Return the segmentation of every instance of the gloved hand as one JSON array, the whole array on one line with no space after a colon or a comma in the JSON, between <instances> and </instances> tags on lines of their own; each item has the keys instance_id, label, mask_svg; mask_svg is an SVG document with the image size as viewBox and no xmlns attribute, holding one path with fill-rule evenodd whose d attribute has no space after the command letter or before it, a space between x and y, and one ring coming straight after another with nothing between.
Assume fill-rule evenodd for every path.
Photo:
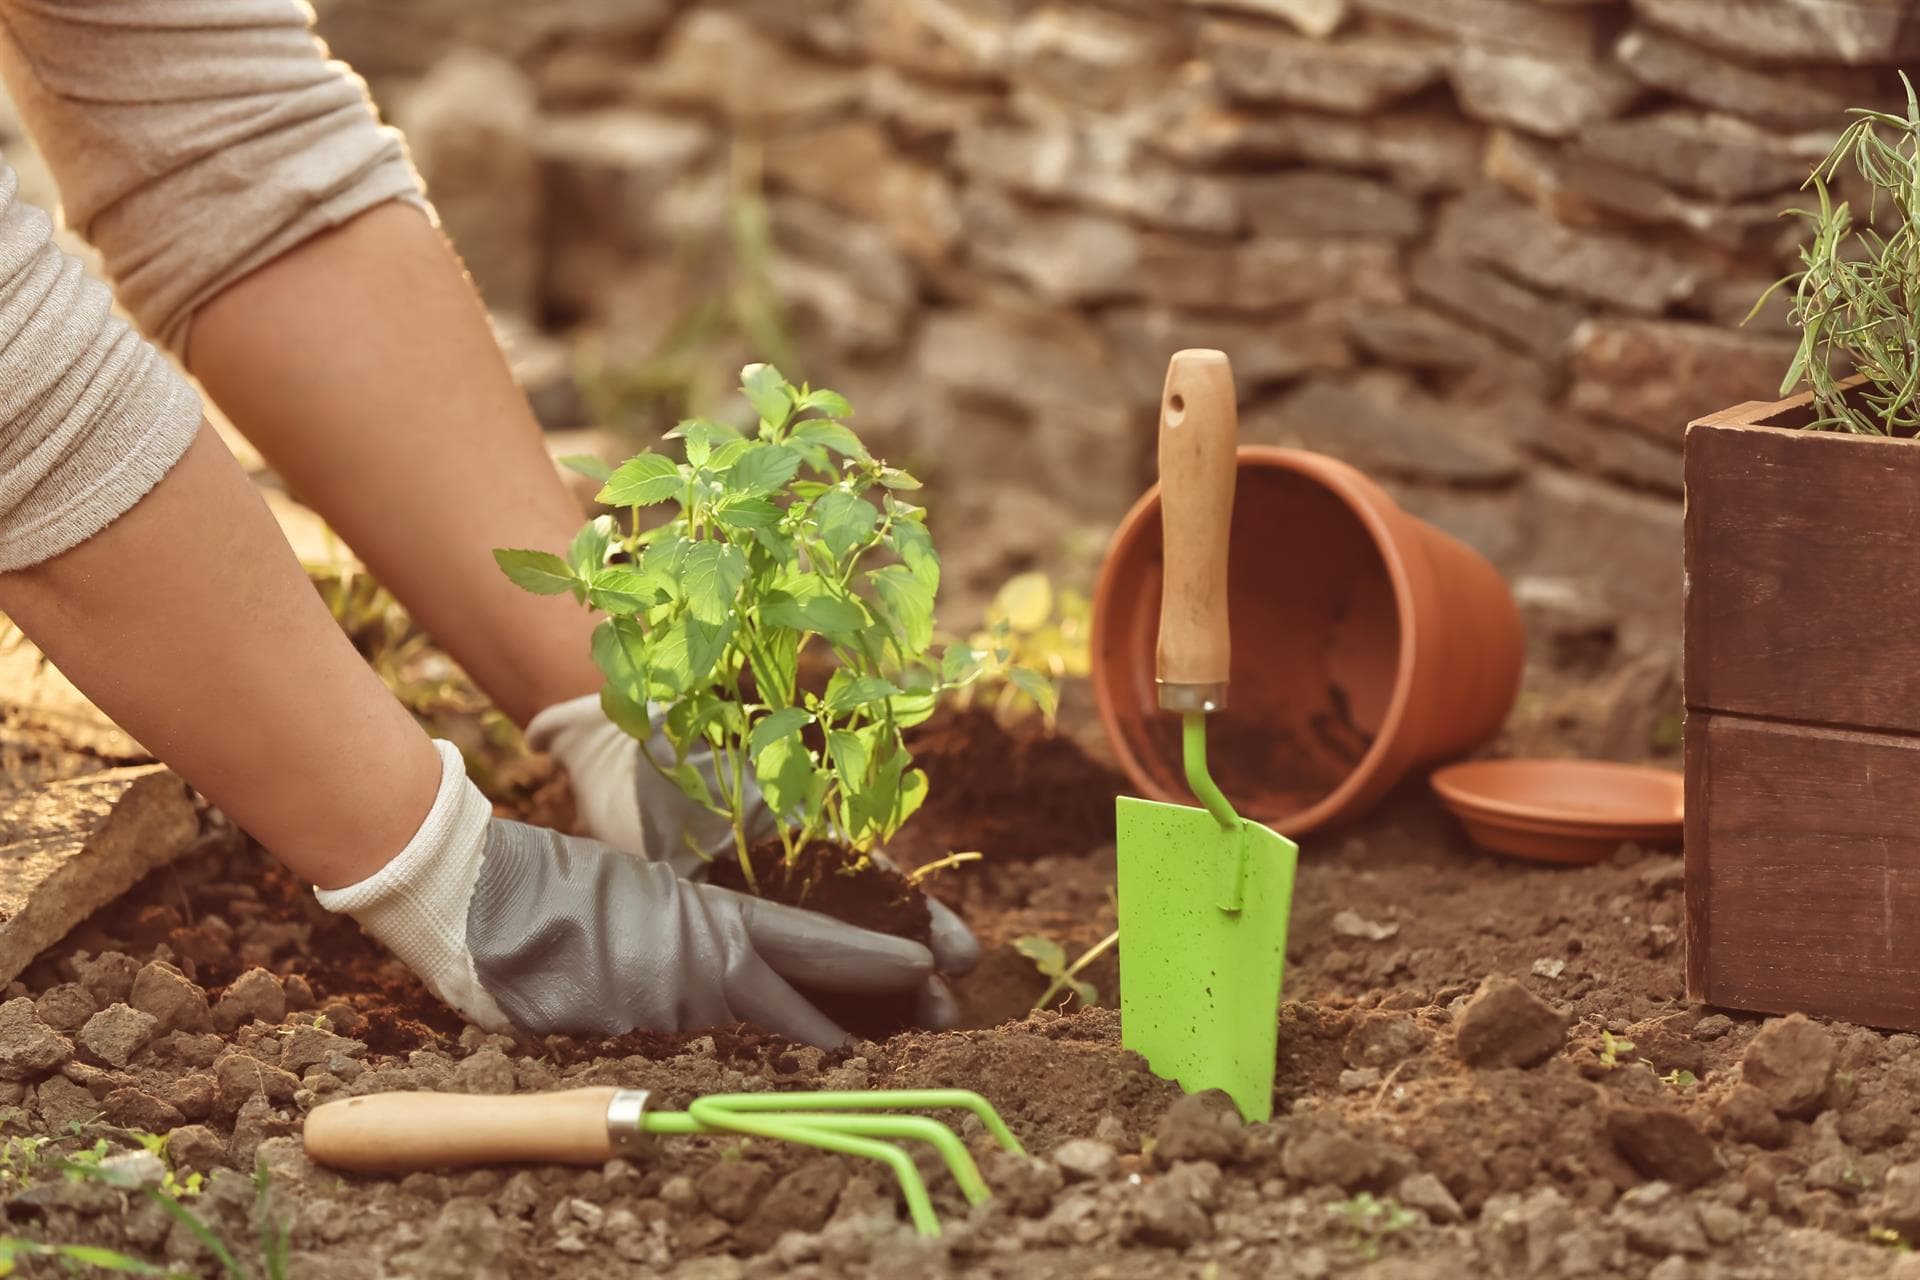
<instances>
[{"instance_id":1,"label":"gloved hand","mask_svg":"<svg viewBox=\"0 0 1920 1280\"><path fill-rule=\"evenodd\" d=\"M637 1029L683 1031L745 1021L821 1047L836 1047L848 1037L790 984L857 995L921 991L920 1010L933 1022L952 1022L951 998L934 978L935 956L916 943L680 878L669 865L639 860L596 842L495 818L452 745L436 742L444 763L441 787L423 827L396 858L373 876L347 888L317 891L322 906L349 914L423 978L436 995L473 1022L493 1031L614 1035Z\"/></svg>"},{"instance_id":2,"label":"gloved hand","mask_svg":"<svg viewBox=\"0 0 1920 1280\"><path fill-rule=\"evenodd\" d=\"M640 757L640 743L611 722L602 711L598 697L590 695L548 708L533 719L526 732L530 745L553 756L568 772L582 828L595 838L637 856L667 862L683 877L703 878L710 858L731 855L731 829L726 820L699 806ZM970 971L979 961L982 948L960 916L929 895L927 899L932 919L930 944L940 973L958 976ZM655 715L655 735L646 746L655 759L670 765L675 753L659 728L661 716ZM703 750L689 755L689 763L701 772L711 790L715 787L711 754ZM682 833L692 833L699 852L689 849ZM872 858L884 867L893 865L880 853Z\"/></svg>"}]
</instances>

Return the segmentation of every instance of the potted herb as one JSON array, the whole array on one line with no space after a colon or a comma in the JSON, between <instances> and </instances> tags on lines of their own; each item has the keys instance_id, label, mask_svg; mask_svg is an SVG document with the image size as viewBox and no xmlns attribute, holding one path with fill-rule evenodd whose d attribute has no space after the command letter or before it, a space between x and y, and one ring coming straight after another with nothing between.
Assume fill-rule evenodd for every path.
<instances>
[{"instance_id":1,"label":"potted herb","mask_svg":"<svg viewBox=\"0 0 1920 1280\"><path fill-rule=\"evenodd\" d=\"M1920 313L1920 107L1908 85L1905 115L1861 110L1808 182L1818 205L1796 212L1810 227L1799 270L1785 280L1801 339L1778 402L1742 404L1692 424L1686 436L1685 631L1688 987L1695 999L1764 1012L1806 1011L1873 1025L1920 1030L1920 625ZM1831 185L1843 168L1871 196L1860 208L1834 198Z\"/></svg>"},{"instance_id":2,"label":"potted herb","mask_svg":"<svg viewBox=\"0 0 1920 1280\"><path fill-rule=\"evenodd\" d=\"M913 477L873 456L844 421L852 409L835 391L792 386L769 364L745 368L742 387L756 425L748 432L709 418L684 421L667 434L683 456L646 451L605 475L600 501L632 512L628 528L603 515L582 529L563 556L540 550L501 550L495 556L512 580L535 593L564 593L605 614L592 637L593 658L606 678L601 701L612 721L645 742L658 710L676 759L652 762L692 800L731 822L733 857L713 863L713 880L923 941L929 924L925 901L912 881L873 857L927 799L928 777L914 765L904 732L931 717L940 698L1003 666L1006 655L935 643L934 608L941 567L921 509L903 496L921 487ZM1020 668L1006 674L1050 707L1052 687L1038 674ZM700 746L712 750L715 786L687 761ZM647 528L648 515L664 509L670 517Z\"/></svg>"}]
</instances>

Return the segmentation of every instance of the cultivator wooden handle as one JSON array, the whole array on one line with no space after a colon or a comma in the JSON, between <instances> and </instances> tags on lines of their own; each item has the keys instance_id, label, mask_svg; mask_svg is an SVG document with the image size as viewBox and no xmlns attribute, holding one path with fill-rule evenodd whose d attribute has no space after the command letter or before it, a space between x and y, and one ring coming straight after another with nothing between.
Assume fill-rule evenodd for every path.
<instances>
[{"instance_id":1,"label":"cultivator wooden handle","mask_svg":"<svg viewBox=\"0 0 1920 1280\"><path fill-rule=\"evenodd\" d=\"M397 1092L334 1100L314 1109L306 1119L304 1142L309 1157L318 1164L360 1173L388 1173L469 1165L519 1162L601 1164L624 1145L618 1097L627 1092L610 1087L592 1087L537 1094L505 1096L418 1092ZM642 1105L633 1109L631 1132L636 1139Z\"/></svg>"},{"instance_id":2,"label":"cultivator wooden handle","mask_svg":"<svg viewBox=\"0 0 1920 1280\"><path fill-rule=\"evenodd\" d=\"M1159 455L1164 572L1157 658L1159 698L1162 709L1186 713L1215 711L1225 707L1230 666L1227 563L1236 470L1237 411L1232 372L1227 356L1218 350L1190 349L1175 352L1170 361L1161 401Z\"/></svg>"}]
</instances>

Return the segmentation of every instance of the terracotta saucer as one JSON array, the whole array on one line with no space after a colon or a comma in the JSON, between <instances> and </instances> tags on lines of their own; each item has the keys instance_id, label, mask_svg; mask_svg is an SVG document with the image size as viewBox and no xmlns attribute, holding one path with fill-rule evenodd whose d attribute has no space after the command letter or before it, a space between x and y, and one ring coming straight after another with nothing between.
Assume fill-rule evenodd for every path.
<instances>
[{"instance_id":1,"label":"terracotta saucer","mask_svg":"<svg viewBox=\"0 0 1920 1280\"><path fill-rule=\"evenodd\" d=\"M1585 865L1603 861L1629 842L1657 848L1672 841L1604 831L1539 831L1507 825L1504 819L1478 817L1456 812L1468 837L1477 845L1492 852L1539 862L1575 865Z\"/></svg>"},{"instance_id":2,"label":"terracotta saucer","mask_svg":"<svg viewBox=\"0 0 1920 1280\"><path fill-rule=\"evenodd\" d=\"M1449 766L1433 773L1430 783L1475 842L1494 851L1537 860L1562 863L1584 863L1602 860L1627 841L1654 846L1678 844L1682 835L1684 785L1680 774L1645 767L1568 759L1473 761Z\"/></svg>"}]
</instances>

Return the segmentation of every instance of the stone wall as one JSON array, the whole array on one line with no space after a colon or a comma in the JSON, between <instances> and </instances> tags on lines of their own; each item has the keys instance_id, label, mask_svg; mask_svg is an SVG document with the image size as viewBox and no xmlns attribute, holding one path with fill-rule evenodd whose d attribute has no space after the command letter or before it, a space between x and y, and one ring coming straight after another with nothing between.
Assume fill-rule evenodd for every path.
<instances>
[{"instance_id":1,"label":"stone wall","mask_svg":"<svg viewBox=\"0 0 1920 1280\"><path fill-rule=\"evenodd\" d=\"M1778 307L1739 327L1755 296L1791 262L1794 230L1777 216L1853 106L1897 101L1891 64L1920 50L1920 34L1896 0L1089 0L1048 5L995 0L316 0L323 32L408 133L448 226L495 311L557 334L642 388L658 385L661 348L696 331L671 368L725 372L768 351L748 334L764 291L784 304L795 372L847 392L882 448L927 474L956 579L979 589L1023 562L1084 562L1150 477L1155 401L1167 354L1185 344L1224 347L1240 378L1244 440L1302 444L1351 459L1383 479L1407 506L1479 546L1511 576L1528 609L1541 665L1578 673L1635 671L1637 698L1669 697L1678 640L1681 427L1691 415L1774 393L1791 347ZM762 192L771 259L748 271L723 228L761 207L742 197ZM561 394L540 401L555 427L581 412Z\"/></svg>"},{"instance_id":2,"label":"stone wall","mask_svg":"<svg viewBox=\"0 0 1920 1280\"><path fill-rule=\"evenodd\" d=\"M1670 703L1679 641L1680 441L1689 416L1774 393L1792 348L1780 306L1740 327L1759 292L1792 262L1796 228L1778 216L1853 107L1897 102L1893 63L1920 50L1920 28L1894 0L1083 0L1046 5L1006 0L590 0L532 5L466 0L323 0L322 29L408 131L452 232L495 308L602 337L603 348L636 360L703 291L727 289L727 274L683 251L726 221L730 191L764 190L773 251L766 278L789 312L799 372L851 395L864 428L935 484L935 515L961 581L982 588L1019 562L1087 558L1151 476L1155 401L1167 354L1183 344L1224 347L1240 379L1243 439L1304 445L1348 458L1384 480L1405 505L1479 546L1510 575L1529 612L1538 666L1591 677L1603 702ZM760 351L722 335L709 354L720 369ZM1624 741L1585 745L1631 755L1648 722L1634 715Z\"/></svg>"}]
</instances>

